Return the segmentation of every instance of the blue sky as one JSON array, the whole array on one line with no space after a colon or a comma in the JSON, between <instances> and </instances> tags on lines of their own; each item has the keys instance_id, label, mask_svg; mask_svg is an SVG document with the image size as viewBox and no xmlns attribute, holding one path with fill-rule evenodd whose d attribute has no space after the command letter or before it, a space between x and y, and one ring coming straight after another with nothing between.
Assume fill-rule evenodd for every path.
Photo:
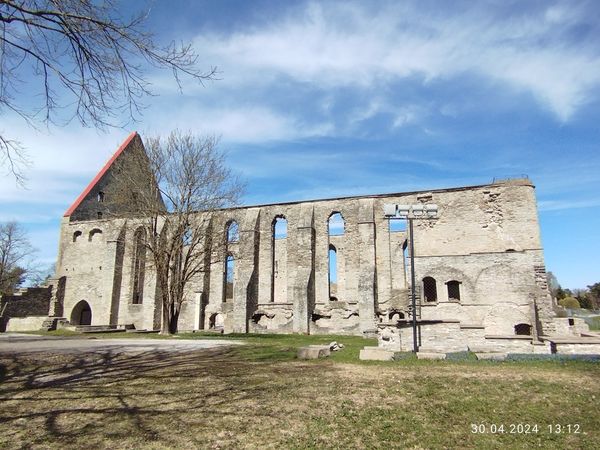
<instances>
[{"instance_id":1,"label":"blue sky","mask_svg":"<svg viewBox=\"0 0 600 450\"><path fill-rule=\"evenodd\" d=\"M22 141L32 161L27 191L16 187L9 177L0 178L0 220L16 219L26 226L42 260L52 262L56 253L60 216L133 128L143 135L165 134L175 127L203 134L217 134L232 166L248 180L247 204L483 184L497 178L528 175L536 186L547 269L554 272L564 287L577 288L600 281L600 151L600 4L596 2L508 1L466 2L398 2L154 1L147 24L161 44L176 40L193 41L203 67L217 66L220 80L201 85L184 81L182 94L168 72L147 72L157 97L147 98L143 115L125 128L100 132L75 124L33 130L16 117L2 111L0 131Z\"/></svg>"}]
</instances>

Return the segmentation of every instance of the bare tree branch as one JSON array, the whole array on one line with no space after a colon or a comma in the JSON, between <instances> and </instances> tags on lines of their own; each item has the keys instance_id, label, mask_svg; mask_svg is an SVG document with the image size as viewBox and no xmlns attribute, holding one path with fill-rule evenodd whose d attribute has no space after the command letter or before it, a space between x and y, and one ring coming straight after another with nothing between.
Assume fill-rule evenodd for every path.
<instances>
[{"instance_id":1,"label":"bare tree branch","mask_svg":"<svg viewBox=\"0 0 600 450\"><path fill-rule=\"evenodd\" d=\"M110 0L101 1L83 0L0 0L0 111L4 108L16 111L30 121L39 120L48 123L57 123L59 111L71 110L67 121L75 119L87 126L104 127L116 125L121 114L134 121L143 108L142 99L152 93L145 75L148 66L170 70L181 90L182 76L187 76L201 83L215 78L216 68L201 71L197 66L198 57L189 44L174 44L160 46L155 43L151 34L143 30L148 14L143 12L128 19L122 17L116 3ZM22 148L18 151L5 144L12 141L3 135L0 154L11 171L22 182ZM42 99L40 105L27 111L18 105L22 102L21 85L27 85L29 92L38 92Z\"/></svg>"},{"instance_id":2,"label":"bare tree branch","mask_svg":"<svg viewBox=\"0 0 600 450\"><path fill-rule=\"evenodd\" d=\"M156 275L162 307L162 333L175 333L181 306L188 298L190 286L198 275L210 270L210 264L216 262L211 256L224 253L216 249L226 241L211 240L213 213L217 210L238 204L245 187L243 182L226 166L225 156L218 148L218 140L214 137L196 137L191 132L185 133L174 131L166 139L158 137L146 140L146 153L140 153L141 160L127 165L127 170L115 170L112 202L118 205L127 205L127 214L131 216L130 227L144 227L146 239L145 245L149 255L149 261ZM157 182L152 186L148 186L149 175Z\"/></svg>"}]
</instances>

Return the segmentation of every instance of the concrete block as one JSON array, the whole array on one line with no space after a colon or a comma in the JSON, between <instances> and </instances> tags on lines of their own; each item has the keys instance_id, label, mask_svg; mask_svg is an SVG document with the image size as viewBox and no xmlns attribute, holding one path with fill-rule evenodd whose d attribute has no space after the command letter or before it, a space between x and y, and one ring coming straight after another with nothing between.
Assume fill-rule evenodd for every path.
<instances>
[{"instance_id":1,"label":"concrete block","mask_svg":"<svg viewBox=\"0 0 600 450\"><path fill-rule=\"evenodd\" d=\"M478 360L505 360L507 356L507 353L493 352L489 352L485 353L476 353L476 356Z\"/></svg>"},{"instance_id":2,"label":"concrete block","mask_svg":"<svg viewBox=\"0 0 600 450\"><path fill-rule=\"evenodd\" d=\"M305 347L298 348L297 359L317 359L327 357L330 355L330 349L326 346L309 346Z\"/></svg>"},{"instance_id":3,"label":"concrete block","mask_svg":"<svg viewBox=\"0 0 600 450\"><path fill-rule=\"evenodd\" d=\"M417 352L417 358L419 359L440 360L446 359L446 354L444 353L423 352Z\"/></svg>"},{"instance_id":4,"label":"concrete block","mask_svg":"<svg viewBox=\"0 0 600 450\"><path fill-rule=\"evenodd\" d=\"M390 361L393 360L396 352L382 348L378 347L364 347L360 352L359 358L362 360Z\"/></svg>"}]
</instances>

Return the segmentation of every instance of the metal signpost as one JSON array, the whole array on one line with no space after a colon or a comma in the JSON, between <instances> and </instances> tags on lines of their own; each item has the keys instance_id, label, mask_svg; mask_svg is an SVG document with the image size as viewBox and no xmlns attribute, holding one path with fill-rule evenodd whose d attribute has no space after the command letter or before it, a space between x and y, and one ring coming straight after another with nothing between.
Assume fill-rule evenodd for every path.
<instances>
[{"instance_id":1,"label":"metal signpost","mask_svg":"<svg viewBox=\"0 0 600 450\"><path fill-rule=\"evenodd\" d=\"M436 219L438 214L438 206L434 204L418 204L414 205L392 204L384 204L384 215L388 220L399 219L407 219L409 227L409 242L410 254L411 276L411 297L412 317L413 339L413 352L417 353L418 349L417 334L416 305L416 282L414 260L414 245L413 220L426 219Z\"/></svg>"}]
</instances>

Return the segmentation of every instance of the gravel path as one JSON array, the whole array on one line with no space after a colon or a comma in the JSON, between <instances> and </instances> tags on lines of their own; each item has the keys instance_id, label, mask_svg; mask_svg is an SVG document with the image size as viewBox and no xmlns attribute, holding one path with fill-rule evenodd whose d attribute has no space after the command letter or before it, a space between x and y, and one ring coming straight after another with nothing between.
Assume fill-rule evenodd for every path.
<instances>
[{"instance_id":1,"label":"gravel path","mask_svg":"<svg viewBox=\"0 0 600 450\"><path fill-rule=\"evenodd\" d=\"M81 353L113 351L119 353L136 353L152 351L160 351L183 352L204 349L220 348L228 346L241 345L241 342L229 340L225 341L205 339L148 339L128 338L124 339L114 338L105 339L97 338L78 338L32 335L13 333L0 333L0 353L50 352L55 353Z\"/></svg>"}]
</instances>

